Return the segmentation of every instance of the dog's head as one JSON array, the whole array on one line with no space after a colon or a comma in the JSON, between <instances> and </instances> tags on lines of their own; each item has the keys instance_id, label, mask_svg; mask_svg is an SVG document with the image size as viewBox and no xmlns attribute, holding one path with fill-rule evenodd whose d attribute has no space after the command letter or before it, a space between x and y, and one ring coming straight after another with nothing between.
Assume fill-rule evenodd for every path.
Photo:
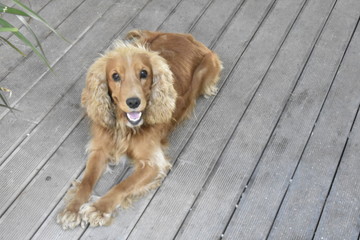
<instances>
[{"instance_id":1,"label":"dog's head","mask_svg":"<svg viewBox=\"0 0 360 240\"><path fill-rule=\"evenodd\" d=\"M165 123L171 120L172 114L175 108L176 96L176 92L173 86L173 76L165 60L158 53L150 51L142 46L136 46L119 41L115 43L113 48L106 53L93 64L88 71L86 87L83 91L82 98L82 103L86 110L88 115L92 120L101 125L108 128L113 128L116 124L116 122L121 121L129 127L135 127L140 126L145 123L150 124Z\"/></svg>"}]
</instances>

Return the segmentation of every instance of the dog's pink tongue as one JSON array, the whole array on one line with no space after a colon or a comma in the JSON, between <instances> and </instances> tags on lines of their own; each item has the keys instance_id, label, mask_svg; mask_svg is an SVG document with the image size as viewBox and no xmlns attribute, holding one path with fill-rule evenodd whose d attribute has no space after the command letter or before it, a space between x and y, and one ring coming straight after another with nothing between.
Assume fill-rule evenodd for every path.
<instances>
[{"instance_id":1,"label":"dog's pink tongue","mask_svg":"<svg viewBox=\"0 0 360 240\"><path fill-rule=\"evenodd\" d=\"M134 121L139 120L141 116L141 112L131 112L127 113L127 114L129 118L129 119Z\"/></svg>"}]
</instances>

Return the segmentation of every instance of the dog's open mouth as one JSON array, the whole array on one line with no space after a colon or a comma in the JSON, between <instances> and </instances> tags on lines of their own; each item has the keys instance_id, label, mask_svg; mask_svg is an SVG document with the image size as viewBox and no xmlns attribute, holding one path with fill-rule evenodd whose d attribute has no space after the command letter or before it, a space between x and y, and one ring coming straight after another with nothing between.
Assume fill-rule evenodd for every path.
<instances>
[{"instance_id":1,"label":"dog's open mouth","mask_svg":"<svg viewBox=\"0 0 360 240\"><path fill-rule=\"evenodd\" d=\"M136 111L132 112L126 113L127 120L134 126L138 125L141 122L142 118L142 112L137 112Z\"/></svg>"}]
</instances>

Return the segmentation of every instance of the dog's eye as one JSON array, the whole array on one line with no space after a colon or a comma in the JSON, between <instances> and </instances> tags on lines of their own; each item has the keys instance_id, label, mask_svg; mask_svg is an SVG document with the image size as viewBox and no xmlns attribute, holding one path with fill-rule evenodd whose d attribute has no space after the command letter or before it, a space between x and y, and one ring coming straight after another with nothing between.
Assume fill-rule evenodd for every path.
<instances>
[{"instance_id":1,"label":"dog's eye","mask_svg":"<svg viewBox=\"0 0 360 240\"><path fill-rule=\"evenodd\" d=\"M148 74L146 70L141 70L140 73L140 79L146 78Z\"/></svg>"},{"instance_id":2,"label":"dog's eye","mask_svg":"<svg viewBox=\"0 0 360 240\"><path fill-rule=\"evenodd\" d=\"M112 76L113 80L117 82L121 80L120 77L121 76L117 73L116 73L112 74Z\"/></svg>"}]
</instances>

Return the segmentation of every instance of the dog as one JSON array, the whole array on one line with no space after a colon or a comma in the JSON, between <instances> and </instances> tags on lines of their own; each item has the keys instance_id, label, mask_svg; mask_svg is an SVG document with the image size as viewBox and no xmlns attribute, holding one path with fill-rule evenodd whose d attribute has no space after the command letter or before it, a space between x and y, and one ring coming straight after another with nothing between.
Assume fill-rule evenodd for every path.
<instances>
[{"instance_id":1,"label":"dog","mask_svg":"<svg viewBox=\"0 0 360 240\"><path fill-rule=\"evenodd\" d=\"M189 34L169 33L134 30L128 33L124 41L120 40L115 41L112 47L93 63L87 72L86 86L82 93L81 101L91 122L91 132L92 138L88 147L88 158L82 182L74 182L73 187L66 193L67 204L64 210L58 214L57 221L65 229L87 224L93 227L98 226L105 226L111 224L116 208L129 206L133 200L158 187L172 165L164 153L167 146L167 139L171 131L192 113L197 99L200 95L208 96L215 95L217 91L216 85L222 68L222 64L217 55ZM105 195L94 202L88 203L93 188L109 164L117 164L122 155L126 155L131 159L134 169L133 173L127 178L109 190Z\"/></svg>"}]
</instances>

